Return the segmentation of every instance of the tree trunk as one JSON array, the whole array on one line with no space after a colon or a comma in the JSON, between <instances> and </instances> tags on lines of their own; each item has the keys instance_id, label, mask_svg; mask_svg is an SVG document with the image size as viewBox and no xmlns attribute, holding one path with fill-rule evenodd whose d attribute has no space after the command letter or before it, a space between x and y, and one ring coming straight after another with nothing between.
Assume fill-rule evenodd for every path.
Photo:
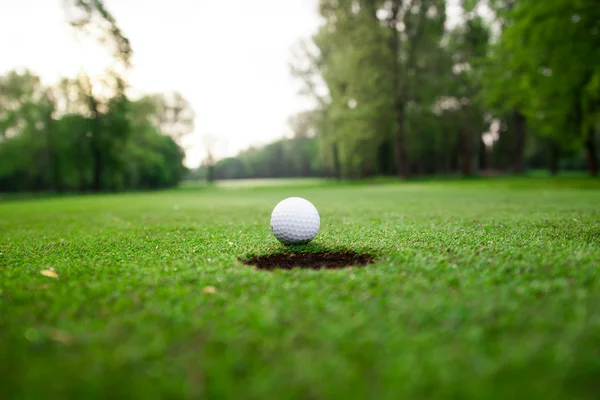
<instances>
[{"instance_id":1,"label":"tree trunk","mask_svg":"<svg viewBox=\"0 0 600 400\"><path fill-rule=\"evenodd\" d=\"M96 110L93 116L92 127L91 147L92 161L92 190L95 192L99 192L102 188L102 175L103 165L102 152L100 144L100 131L99 116Z\"/></svg>"},{"instance_id":2,"label":"tree trunk","mask_svg":"<svg viewBox=\"0 0 600 400\"><path fill-rule=\"evenodd\" d=\"M92 115L91 128L91 132L92 136L90 142L91 146L92 162L92 190L95 192L99 192L102 188L103 157L100 141L101 131L100 113L98 109L98 104L95 99L90 93L89 98L89 104Z\"/></svg>"},{"instance_id":3,"label":"tree trunk","mask_svg":"<svg viewBox=\"0 0 600 400\"><path fill-rule=\"evenodd\" d=\"M406 147L405 132L405 110L403 102L397 100L395 108L397 127L394 144L395 144L395 158L396 172L399 177L408 178L409 176Z\"/></svg>"},{"instance_id":4,"label":"tree trunk","mask_svg":"<svg viewBox=\"0 0 600 400\"><path fill-rule=\"evenodd\" d=\"M525 170L524 155L525 151L526 135L526 120L524 115L517 110L513 111L514 137L514 144L513 167L513 171L518 174L522 174Z\"/></svg>"},{"instance_id":5,"label":"tree trunk","mask_svg":"<svg viewBox=\"0 0 600 400\"><path fill-rule=\"evenodd\" d=\"M590 126L587 130L586 138L584 144L586 154L588 170L591 177L598 177L598 162L596 148L594 127Z\"/></svg>"},{"instance_id":6,"label":"tree trunk","mask_svg":"<svg viewBox=\"0 0 600 400\"><path fill-rule=\"evenodd\" d=\"M47 145L48 159L50 164L52 188L58 193L62 193L64 189L59 159L55 146L54 139L54 122L51 115L49 113L46 117L46 133Z\"/></svg>"},{"instance_id":7,"label":"tree trunk","mask_svg":"<svg viewBox=\"0 0 600 400\"><path fill-rule=\"evenodd\" d=\"M207 166L207 181L208 183L212 183L215 182L216 178L216 176L215 165L213 164Z\"/></svg>"},{"instance_id":8,"label":"tree trunk","mask_svg":"<svg viewBox=\"0 0 600 400\"><path fill-rule=\"evenodd\" d=\"M462 112L462 126L460 138L460 172L463 177L470 176L472 173L472 168L471 161L472 153L470 135L468 127L468 116L467 112Z\"/></svg>"},{"instance_id":9,"label":"tree trunk","mask_svg":"<svg viewBox=\"0 0 600 400\"><path fill-rule=\"evenodd\" d=\"M401 88L402 78L400 38L397 29L398 19L402 4L402 1L397 0L392 3L392 16L389 27L391 31L390 39L388 43L389 51L393 61L392 66L392 74L391 81L392 95L394 99L394 106L395 120L397 125L394 140L394 149L395 151L394 158L397 175L402 178L409 178L409 173L406 146L405 117L405 90Z\"/></svg>"},{"instance_id":10,"label":"tree trunk","mask_svg":"<svg viewBox=\"0 0 600 400\"><path fill-rule=\"evenodd\" d=\"M85 193L87 189L86 179L85 176L84 170L82 167L79 171L79 190L81 193Z\"/></svg>"},{"instance_id":11,"label":"tree trunk","mask_svg":"<svg viewBox=\"0 0 600 400\"><path fill-rule=\"evenodd\" d=\"M432 170L435 168L430 168L430 166L426 162L424 158L425 157L420 157L419 161L418 162L418 171L419 175L426 175L429 173L430 169Z\"/></svg>"},{"instance_id":12,"label":"tree trunk","mask_svg":"<svg viewBox=\"0 0 600 400\"><path fill-rule=\"evenodd\" d=\"M478 156L479 168L480 172L482 171L486 172L489 168L489 162L488 149L480 134L478 141L479 151Z\"/></svg>"},{"instance_id":13,"label":"tree trunk","mask_svg":"<svg viewBox=\"0 0 600 400\"><path fill-rule=\"evenodd\" d=\"M86 154L88 147L84 140L85 136L84 136L78 139L81 141L79 141L78 145L80 152L77 158L78 169L79 191L82 193L86 192L89 188L86 174L89 169L89 161L80 155Z\"/></svg>"},{"instance_id":14,"label":"tree trunk","mask_svg":"<svg viewBox=\"0 0 600 400\"><path fill-rule=\"evenodd\" d=\"M462 176L469 176L472 174L471 165L471 147L470 143L468 130L463 127L461 137L461 154L460 158L461 160L460 170Z\"/></svg>"},{"instance_id":15,"label":"tree trunk","mask_svg":"<svg viewBox=\"0 0 600 400\"><path fill-rule=\"evenodd\" d=\"M92 187L93 191L98 192L102 189L102 172L103 166L102 153L99 148L98 144L92 144L93 168L93 178Z\"/></svg>"},{"instance_id":16,"label":"tree trunk","mask_svg":"<svg viewBox=\"0 0 600 400\"><path fill-rule=\"evenodd\" d=\"M333 161L334 176L338 181L341 180L342 175L341 170L341 164L339 154L339 148L337 143L333 143L332 145Z\"/></svg>"},{"instance_id":17,"label":"tree trunk","mask_svg":"<svg viewBox=\"0 0 600 400\"><path fill-rule=\"evenodd\" d=\"M559 150L558 146L554 143L552 142L550 146L550 164L549 169L552 176L557 176L559 171Z\"/></svg>"}]
</instances>

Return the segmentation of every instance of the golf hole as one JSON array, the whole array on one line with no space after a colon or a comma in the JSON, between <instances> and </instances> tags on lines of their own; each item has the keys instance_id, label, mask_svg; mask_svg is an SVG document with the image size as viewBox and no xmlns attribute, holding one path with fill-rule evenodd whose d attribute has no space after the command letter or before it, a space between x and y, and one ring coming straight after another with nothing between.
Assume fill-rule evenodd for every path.
<instances>
[{"instance_id":1,"label":"golf hole","mask_svg":"<svg viewBox=\"0 0 600 400\"><path fill-rule=\"evenodd\" d=\"M362 254L350 251L342 251L338 252L332 251L321 251L319 252L294 252L255 256L240 261L246 265L254 266L261 270L268 270L283 269L288 270L296 268L301 269L338 269L356 266L365 266L374 262L375 257L369 254Z\"/></svg>"}]
</instances>

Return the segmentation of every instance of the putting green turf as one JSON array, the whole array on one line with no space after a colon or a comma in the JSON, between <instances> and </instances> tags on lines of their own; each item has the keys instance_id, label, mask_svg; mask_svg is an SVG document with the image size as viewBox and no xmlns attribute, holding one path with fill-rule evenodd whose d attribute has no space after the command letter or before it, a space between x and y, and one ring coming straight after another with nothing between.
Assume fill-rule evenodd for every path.
<instances>
[{"instance_id":1,"label":"putting green turf","mask_svg":"<svg viewBox=\"0 0 600 400\"><path fill-rule=\"evenodd\" d=\"M190 188L166 192L7 201L0 204L0 399L76 398L81 399L201 398L266 399L534 398L555 399L595 398L600 392L600 181L523 179L517 180L367 185L312 185L226 188ZM321 211L322 229L315 242L299 250L349 250L378 254L376 263L366 267L335 270L260 271L240 263L237 258L285 251L269 233L268 220L275 203L288 196L304 196ZM54 267L58 279L39 273Z\"/></svg>"}]
</instances>

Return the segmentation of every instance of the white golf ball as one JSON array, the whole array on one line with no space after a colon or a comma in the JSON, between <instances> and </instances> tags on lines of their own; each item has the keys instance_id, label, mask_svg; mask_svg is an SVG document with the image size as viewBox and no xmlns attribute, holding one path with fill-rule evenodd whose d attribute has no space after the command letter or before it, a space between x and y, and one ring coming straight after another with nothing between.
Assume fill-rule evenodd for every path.
<instances>
[{"instance_id":1,"label":"white golf ball","mask_svg":"<svg viewBox=\"0 0 600 400\"><path fill-rule=\"evenodd\" d=\"M274 209L271 216L270 223L271 229L275 237L283 244L294 244L307 243L314 239L318 233L320 226L320 217L318 211L312 203L305 199L297 197L290 197L279 202Z\"/></svg>"}]
</instances>

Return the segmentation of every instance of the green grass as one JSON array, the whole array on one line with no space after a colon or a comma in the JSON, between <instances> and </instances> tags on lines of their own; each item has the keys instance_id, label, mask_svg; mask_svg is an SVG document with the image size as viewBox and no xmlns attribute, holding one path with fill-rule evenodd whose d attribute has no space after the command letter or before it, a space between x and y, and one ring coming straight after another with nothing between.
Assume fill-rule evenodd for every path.
<instances>
[{"instance_id":1,"label":"green grass","mask_svg":"<svg viewBox=\"0 0 600 400\"><path fill-rule=\"evenodd\" d=\"M0 206L0 399L147 399L164 398L299 399L514 398L575 399L596 398L600 392L600 181L525 179L408 184L375 184L311 185L184 189L170 192L4 201ZM322 230L314 243L303 250L346 249L379 254L376 263L366 267L331 271L259 271L239 263L238 258L284 251L268 231L269 212L280 199L294 194L310 199L321 212ZM39 274L53 267L60 278L56 279ZM215 294L202 290L212 285Z\"/></svg>"}]
</instances>

